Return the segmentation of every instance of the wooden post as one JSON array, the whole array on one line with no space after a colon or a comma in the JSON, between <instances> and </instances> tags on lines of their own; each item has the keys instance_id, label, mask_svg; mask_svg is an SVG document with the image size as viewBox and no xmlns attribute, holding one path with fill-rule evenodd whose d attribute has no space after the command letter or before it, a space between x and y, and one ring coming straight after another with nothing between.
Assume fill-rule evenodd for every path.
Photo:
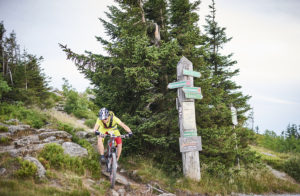
<instances>
[{"instance_id":1,"label":"wooden post","mask_svg":"<svg viewBox=\"0 0 300 196\"><path fill-rule=\"evenodd\" d=\"M195 106L194 99L187 98L186 92L184 92L183 88L178 88L177 93L178 93L178 97L176 101L179 114L180 140L180 151L182 152L183 172L185 176L197 181L201 179L200 169L199 150L202 150L201 141L201 137L197 136L196 120L195 115ZM186 58L182 57L180 61L178 62L177 67L177 82L184 81L191 81L188 83L190 87L193 87L193 66L191 62ZM199 96L203 96L198 93L194 93L193 98ZM188 75L184 75L183 72L191 74Z\"/></svg>"}]
</instances>

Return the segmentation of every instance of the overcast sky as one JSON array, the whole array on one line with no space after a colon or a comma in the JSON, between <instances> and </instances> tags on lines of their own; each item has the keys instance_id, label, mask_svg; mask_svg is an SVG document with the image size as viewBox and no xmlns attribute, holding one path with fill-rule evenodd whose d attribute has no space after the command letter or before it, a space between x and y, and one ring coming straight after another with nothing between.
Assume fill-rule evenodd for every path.
<instances>
[{"instance_id":1,"label":"overcast sky","mask_svg":"<svg viewBox=\"0 0 300 196\"><path fill-rule=\"evenodd\" d=\"M232 41L224 47L224 54L234 53L233 60L239 61L235 68L240 69L240 74L233 79L241 86L244 94L252 96L250 103L254 110L254 127L258 126L261 133L266 129L272 130L279 134L285 129L289 123L300 125L300 43L300 1L296 0L216 0L217 20L220 25L227 28L226 32L228 36L233 37ZM50 85L55 88L61 89L63 82L62 77L68 79L70 84L79 91L83 91L89 86L89 82L77 70L75 66L71 61L67 61L65 55L59 47L58 43L66 44L75 52L82 53L86 50L96 53L104 53L100 44L96 41L95 36L106 36L98 17L105 18L104 11L108 11L106 5L112 4L113 0L53 0L49 1L37 0L0 0L0 20L4 21L7 34L14 30L17 36L17 40L22 49L26 49L29 53L44 57L42 64L45 74L52 78ZM203 24L210 0L203 0L199 10L200 18L200 23Z\"/></svg>"}]
</instances>

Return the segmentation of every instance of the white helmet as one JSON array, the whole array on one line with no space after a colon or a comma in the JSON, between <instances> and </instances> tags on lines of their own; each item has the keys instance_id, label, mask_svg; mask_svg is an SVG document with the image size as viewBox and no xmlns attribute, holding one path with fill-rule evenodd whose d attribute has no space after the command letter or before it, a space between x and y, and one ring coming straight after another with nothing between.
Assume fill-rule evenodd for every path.
<instances>
[{"instance_id":1,"label":"white helmet","mask_svg":"<svg viewBox=\"0 0 300 196\"><path fill-rule=\"evenodd\" d=\"M109 116L109 110L105 108L101 108L98 115L99 115L99 119L102 120L107 119Z\"/></svg>"}]
</instances>

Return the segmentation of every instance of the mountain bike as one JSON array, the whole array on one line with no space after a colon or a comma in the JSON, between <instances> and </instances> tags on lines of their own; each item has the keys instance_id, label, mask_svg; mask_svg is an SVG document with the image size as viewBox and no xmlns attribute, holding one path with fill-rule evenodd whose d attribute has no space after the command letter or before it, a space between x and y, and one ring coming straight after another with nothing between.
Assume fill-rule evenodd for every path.
<instances>
[{"instance_id":1,"label":"mountain bike","mask_svg":"<svg viewBox=\"0 0 300 196\"><path fill-rule=\"evenodd\" d=\"M120 137L124 139L127 138L125 139L129 138L129 134L124 135L116 136L113 134L100 134L100 137L105 138L105 137L109 137L109 139L107 143L107 153L105 154L106 160L106 168L108 173L109 173L111 185L111 188L114 188L116 178L117 166L117 150L115 142L115 138Z\"/></svg>"}]
</instances>

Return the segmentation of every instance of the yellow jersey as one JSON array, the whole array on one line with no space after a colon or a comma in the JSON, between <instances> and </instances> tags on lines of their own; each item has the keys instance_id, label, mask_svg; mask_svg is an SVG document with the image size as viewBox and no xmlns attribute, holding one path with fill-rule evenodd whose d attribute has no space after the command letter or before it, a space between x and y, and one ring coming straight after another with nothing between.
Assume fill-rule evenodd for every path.
<instances>
[{"instance_id":1,"label":"yellow jersey","mask_svg":"<svg viewBox=\"0 0 300 196\"><path fill-rule=\"evenodd\" d=\"M114 116L114 115L115 114L111 113L108 118L109 118L108 122L106 123L105 123L101 120L98 118L96 124L100 125L99 126L98 131L103 134L107 133L105 132L112 133L116 136L119 136L120 134L119 129L118 131L118 126L117 126L121 121L118 117ZM112 122L111 127L109 127L111 119L111 115L113 115Z\"/></svg>"}]
</instances>

